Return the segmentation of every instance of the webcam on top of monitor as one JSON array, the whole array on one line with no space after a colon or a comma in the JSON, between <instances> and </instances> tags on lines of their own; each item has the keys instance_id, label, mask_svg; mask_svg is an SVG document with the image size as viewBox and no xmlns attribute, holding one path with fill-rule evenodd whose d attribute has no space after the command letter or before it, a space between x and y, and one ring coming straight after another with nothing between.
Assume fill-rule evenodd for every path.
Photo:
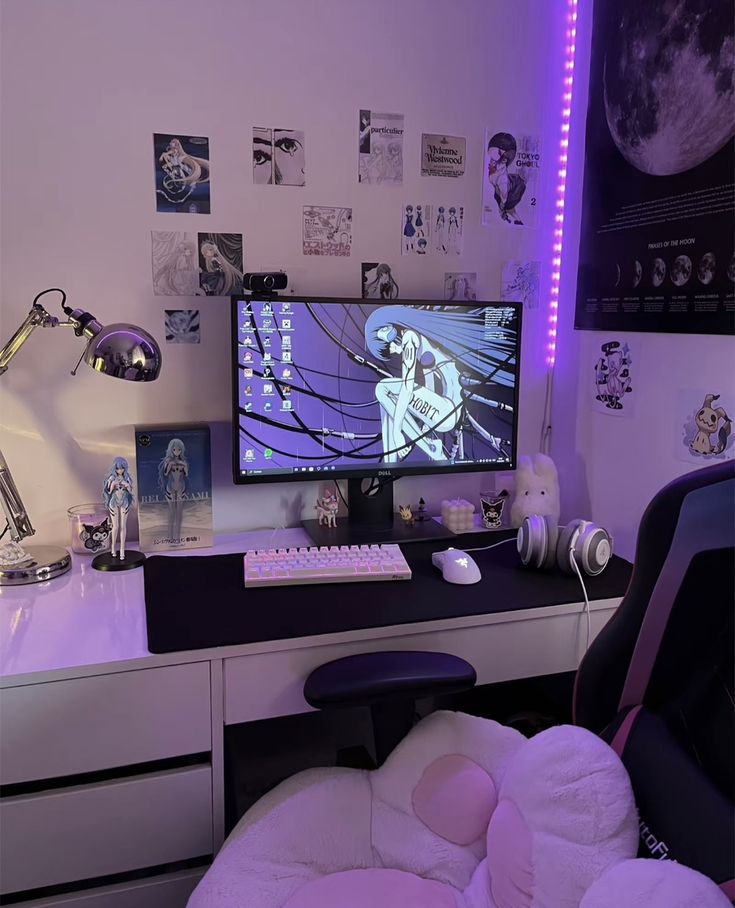
<instances>
[{"instance_id":1,"label":"webcam on top of monitor","mask_svg":"<svg viewBox=\"0 0 735 908\"><path fill-rule=\"evenodd\" d=\"M287 273L280 271L278 272L268 272L246 273L243 276L243 286L245 290L254 293L274 293L286 288L288 281Z\"/></svg>"}]
</instances>

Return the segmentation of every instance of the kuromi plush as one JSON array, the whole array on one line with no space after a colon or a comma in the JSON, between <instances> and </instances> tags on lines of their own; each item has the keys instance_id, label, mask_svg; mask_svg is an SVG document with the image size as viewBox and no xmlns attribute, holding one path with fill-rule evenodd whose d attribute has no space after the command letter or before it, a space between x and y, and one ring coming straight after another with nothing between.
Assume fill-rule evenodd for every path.
<instances>
[{"instance_id":1,"label":"kuromi plush","mask_svg":"<svg viewBox=\"0 0 735 908\"><path fill-rule=\"evenodd\" d=\"M519 528L525 518L532 515L549 516L558 524L560 512L560 499L557 469L552 459L543 453L538 453L533 458L523 455L519 457L515 478L515 497L511 507L511 525Z\"/></svg>"}]
</instances>

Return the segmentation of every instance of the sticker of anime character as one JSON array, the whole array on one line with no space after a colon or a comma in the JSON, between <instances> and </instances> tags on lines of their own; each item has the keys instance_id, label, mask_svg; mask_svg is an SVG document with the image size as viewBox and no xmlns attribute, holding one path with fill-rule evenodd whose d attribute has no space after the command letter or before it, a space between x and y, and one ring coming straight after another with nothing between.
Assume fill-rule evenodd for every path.
<instances>
[{"instance_id":1,"label":"sticker of anime character","mask_svg":"<svg viewBox=\"0 0 735 908\"><path fill-rule=\"evenodd\" d=\"M628 343L621 345L620 341L611 341L601 345L602 356L598 358L594 368L595 374L595 399L603 404L607 409L616 410L622 410L625 404L625 394L633 391L630 368L632 361L632 355Z\"/></svg>"},{"instance_id":2,"label":"sticker of anime character","mask_svg":"<svg viewBox=\"0 0 735 908\"><path fill-rule=\"evenodd\" d=\"M732 421L723 407L719 406L715 408L711 405L719 399L719 395L708 393L695 417L696 433L689 444L691 453L707 456L720 454L725 448L732 429ZM717 440L712 443L711 436L717 434Z\"/></svg>"},{"instance_id":3,"label":"sticker of anime character","mask_svg":"<svg viewBox=\"0 0 735 908\"><path fill-rule=\"evenodd\" d=\"M400 369L400 374L377 381L375 393L381 412L383 463L394 463L404 459L416 447L432 461L452 460L461 455L464 429L473 431L500 454L502 439L486 431L472 415L467 405L470 401L507 410L512 409L502 391L514 388L516 371L513 331L500 327L489 341L487 337L482 309L418 309L401 306L386 306L373 311L366 320L364 331L366 348L380 361Z\"/></svg>"},{"instance_id":4,"label":"sticker of anime character","mask_svg":"<svg viewBox=\"0 0 735 908\"><path fill-rule=\"evenodd\" d=\"M187 478L189 474L189 466L183 441L178 438L173 438L169 442L164 456L158 464L159 485L168 503L168 538L171 544L178 544L182 542L181 531L184 503L186 499Z\"/></svg>"}]
</instances>

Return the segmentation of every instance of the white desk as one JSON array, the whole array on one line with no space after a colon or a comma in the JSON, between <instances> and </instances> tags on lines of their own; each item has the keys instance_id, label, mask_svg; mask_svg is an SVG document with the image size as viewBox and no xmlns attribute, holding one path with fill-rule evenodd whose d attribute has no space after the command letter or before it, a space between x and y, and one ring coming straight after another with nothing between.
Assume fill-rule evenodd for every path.
<instances>
[{"instance_id":1,"label":"white desk","mask_svg":"<svg viewBox=\"0 0 735 908\"><path fill-rule=\"evenodd\" d=\"M153 655L147 649L142 570L107 574L92 570L88 558L75 555L71 572L48 583L0 589L0 784L11 787L0 801L0 891L7 893L108 876L185 861L215 852L224 835L224 725L308 711L301 689L308 672L322 663L357 652L385 649L435 649L460 655L476 667L479 684L574 670L582 655L587 628L581 602L539 608L226 647ZM142 879L23 903L25 907L113 908L182 908L202 869L152 873ZM181 555L225 554L250 548L309 544L301 529L218 538L216 548L187 551ZM591 602L592 637L603 627L621 600L617 598Z\"/></svg>"}]
</instances>

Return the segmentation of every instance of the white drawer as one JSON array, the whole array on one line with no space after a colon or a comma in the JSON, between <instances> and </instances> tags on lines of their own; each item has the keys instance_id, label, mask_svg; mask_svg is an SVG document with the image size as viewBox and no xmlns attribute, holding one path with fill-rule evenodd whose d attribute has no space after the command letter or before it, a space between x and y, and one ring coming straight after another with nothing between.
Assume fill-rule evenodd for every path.
<instances>
[{"instance_id":1,"label":"white drawer","mask_svg":"<svg viewBox=\"0 0 735 908\"><path fill-rule=\"evenodd\" d=\"M476 668L479 684L571 671L577 668L584 646L585 618L576 606L573 612L558 606L544 610L532 610L484 616L482 624L452 627L421 632L421 625L406 633L342 643L329 643L228 658L224 660L224 724L232 724L265 718L303 713L311 709L303 698L303 684L312 670L327 662L357 653L391 650L424 650L450 653L462 657ZM619 600L609 600L610 608L595 607L591 613L592 639L614 613Z\"/></svg>"},{"instance_id":2,"label":"white drawer","mask_svg":"<svg viewBox=\"0 0 735 908\"><path fill-rule=\"evenodd\" d=\"M122 872L212 854L212 786L211 767L206 765L132 777L118 781L62 789L45 793L5 798L0 803L0 891L6 893Z\"/></svg>"},{"instance_id":3,"label":"white drawer","mask_svg":"<svg viewBox=\"0 0 735 908\"><path fill-rule=\"evenodd\" d=\"M185 908L189 897L204 874L204 868L144 879L117 885L97 888L78 893L71 893L21 903L24 908Z\"/></svg>"},{"instance_id":4,"label":"white drawer","mask_svg":"<svg viewBox=\"0 0 735 908\"><path fill-rule=\"evenodd\" d=\"M211 750L209 663L202 662L96 676L10 688L0 690L0 785L69 775Z\"/></svg>"}]
</instances>

